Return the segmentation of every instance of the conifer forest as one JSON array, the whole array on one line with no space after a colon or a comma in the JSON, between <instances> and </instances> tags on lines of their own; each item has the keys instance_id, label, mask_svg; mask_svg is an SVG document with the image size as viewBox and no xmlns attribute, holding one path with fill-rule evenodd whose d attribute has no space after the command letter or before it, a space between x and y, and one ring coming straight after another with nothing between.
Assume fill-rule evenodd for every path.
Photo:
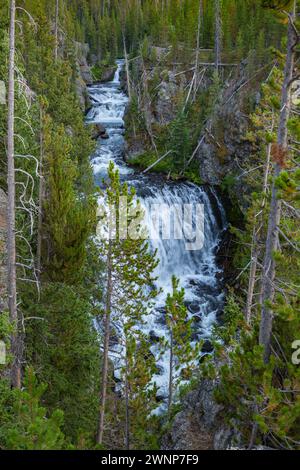
<instances>
[{"instance_id":1,"label":"conifer forest","mask_svg":"<svg viewBox=\"0 0 300 470\"><path fill-rule=\"evenodd\" d=\"M192 455L205 450L300 451L300 0L0 0L0 451L69 451L124 452L145 451L164 456L187 450Z\"/></svg>"}]
</instances>

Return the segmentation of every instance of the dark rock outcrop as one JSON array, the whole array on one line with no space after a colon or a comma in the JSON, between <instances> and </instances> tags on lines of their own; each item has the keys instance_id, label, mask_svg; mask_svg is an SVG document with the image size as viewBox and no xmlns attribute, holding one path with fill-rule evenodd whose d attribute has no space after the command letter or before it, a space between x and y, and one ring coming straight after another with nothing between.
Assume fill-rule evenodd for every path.
<instances>
[{"instance_id":1,"label":"dark rock outcrop","mask_svg":"<svg viewBox=\"0 0 300 470\"><path fill-rule=\"evenodd\" d=\"M114 66L109 66L111 67L106 67L103 71L101 75L101 79L100 81L101 83L105 83L113 80L116 71L116 67Z\"/></svg>"},{"instance_id":2,"label":"dark rock outcrop","mask_svg":"<svg viewBox=\"0 0 300 470\"><path fill-rule=\"evenodd\" d=\"M91 73L90 68L87 62L87 58L89 53L89 48L88 44L84 44L77 42L75 44L76 57L77 75L75 85L76 91L80 104L82 110L85 111L92 106L91 104L87 90L87 85L91 85L93 83L93 79Z\"/></svg>"},{"instance_id":3,"label":"dark rock outcrop","mask_svg":"<svg viewBox=\"0 0 300 470\"><path fill-rule=\"evenodd\" d=\"M92 135L92 139L96 140L97 139L100 137L103 139L107 139L109 138L109 134L108 136L106 129L103 125L98 123L92 126L91 135Z\"/></svg>"},{"instance_id":4,"label":"dark rock outcrop","mask_svg":"<svg viewBox=\"0 0 300 470\"><path fill-rule=\"evenodd\" d=\"M240 441L240 435L234 430L227 427L223 420L222 415L223 407L216 403L213 397L213 393L217 382L209 380L203 380L199 387L195 390L187 394L182 403L182 410L175 417L170 431L163 436L161 449L166 450L218 450L227 449L234 445L239 445Z\"/></svg>"}]
</instances>

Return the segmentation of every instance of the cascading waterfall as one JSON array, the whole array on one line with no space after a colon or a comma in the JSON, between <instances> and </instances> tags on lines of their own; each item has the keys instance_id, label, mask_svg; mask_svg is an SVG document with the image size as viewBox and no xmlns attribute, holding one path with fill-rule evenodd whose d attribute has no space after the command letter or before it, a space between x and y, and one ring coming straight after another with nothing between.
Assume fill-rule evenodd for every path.
<instances>
[{"instance_id":1,"label":"cascading waterfall","mask_svg":"<svg viewBox=\"0 0 300 470\"><path fill-rule=\"evenodd\" d=\"M149 232L157 235L151 239L152 246L157 249L160 262L157 268L158 285L162 290L155 307L147 319L145 330L149 335L149 341L152 341L152 353L157 355L155 338L166 335L164 307L167 293L171 291L171 277L174 273L185 290L186 303L190 317L193 317L193 341L209 338L218 313L223 307L223 296L219 270L216 260L216 251L226 224L224 209L213 189L200 187L190 183L181 182L177 183L164 181L159 177L153 177L134 172L124 161L124 116L128 98L120 88L120 74L125 62L120 59L117 63L117 69L113 82L91 86L89 91L93 106L87 116L87 123L103 124L109 137L106 141L100 138L92 162L96 182L100 183L106 175L109 163L112 159L119 169L121 179L135 186L138 195L145 209L145 219ZM162 214L162 219L166 219L171 209L177 206L203 204L204 224L197 227L191 218L190 229L202 232L196 234L196 238L203 241L202 249L188 250L186 239L177 239L173 236L163 239L161 227L154 223L152 215L153 206L158 205L167 214ZM163 400L167 395L168 367L168 357L166 353L158 362L159 373L154 378L159 388L159 395Z\"/></svg>"}]
</instances>

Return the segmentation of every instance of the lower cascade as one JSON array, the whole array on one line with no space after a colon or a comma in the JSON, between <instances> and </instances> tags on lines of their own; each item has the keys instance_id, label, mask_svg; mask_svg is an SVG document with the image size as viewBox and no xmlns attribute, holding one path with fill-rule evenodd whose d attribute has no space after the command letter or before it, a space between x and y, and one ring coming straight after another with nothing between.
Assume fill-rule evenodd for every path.
<instances>
[{"instance_id":1,"label":"lower cascade","mask_svg":"<svg viewBox=\"0 0 300 470\"><path fill-rule=\"evenodd\" d=\"M208 340L212 334L212 329L223 306L222 272L218 266L216 252L226 225L225 212L213 188L199 186L186 182L168 182L157 176L149 176L136 172L126 164L123 158L125 145L124 134L124 116L128 98L121 88L120 74L124 66L124 60L118 60L115 76L111 82L89 86L89 93L93 105L86 118L88 124L101 124L106 129L107 139L99 139L96 150L92 158L95 180L99 185L106 175L109 162L112 161L119 170L121 179L136 188L137 194L145 210L145 220L150 236L151 246L156 249L160 261L156 273L158 286L162 291L157 298L155 307L147 319L147 323L144 328L152 344L151 351L156 356L156 338L165 336L165 302L167 294L171 291L171 277L174 273L185 290L185 299L190 318L193 318L193 341ZM183 235L189 232L188 236L176 237L172 231L172 223L168 226L167 220L172 221L184 207L201 207L202 221L196 224L193 216L188 217L183 228ZM157 359L157 374L153 377L158 387L158 394L163 404L167 396L168 372L168 353ZM153 208L159 206L161 223L157 224L152 216ZM203 347L203 353L212 352L207 341L208 347ZM118 376L118 367L115 363L115 375Z\"/></svg>"}]
</instances>

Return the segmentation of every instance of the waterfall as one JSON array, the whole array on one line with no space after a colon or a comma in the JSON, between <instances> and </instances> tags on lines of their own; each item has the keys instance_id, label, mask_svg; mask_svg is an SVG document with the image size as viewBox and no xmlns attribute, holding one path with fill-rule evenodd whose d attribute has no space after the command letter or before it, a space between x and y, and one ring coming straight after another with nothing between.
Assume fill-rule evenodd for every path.
<instances>
[{"instance_id":1,"label":"waterfall","mask_svg":"<svg viewBox=\"0 0 300 470\"><path fill-rule=\"evenodd\" d=\"M135 186L138 195L145 209L145 221L149 231L157 235L151 239L151 246L157 250L160 262L157 268L158 286L163 289L156 302L155 307L147 319L145 330L149 335L149 341L156 337L163 337L166 333L164 317L164 307L167 293L171 291L171 277L174 273L180 280L181 286L185 288L185 297L190 317L193 318L193 341L209 338L218 312L223 306L222 286L220 281L221 273L216 261L216 251L226 224L224 209L213 189L182 182L168 182L138 173L126 165L123 158L124 148L124 114L128 99L120 87L120 74L125 62L119 59L114 80L111 82L89 87L90 98L94 104L87 117L87 122L102 124L106 129L110 139L104 140L100 138L95 153L91 158L96 182L100 183L106 175L109 163L112 159L119 169L121 179ZM202 205L203 211L203 224L197 227L191 218L190 231L197 230L196 238L202 242L200 249L188 250L186 239L177 239L173 236L164 238L153 221L152 208L158 205L162 208L162 220L167 219L174 207ZM159 393L163 399L167 392L168 358L166 354L158 363L159 373L154 378L159 388ZM156 346L153 340L152 351L156 355Z\"/></svg>"}]
</instances>

